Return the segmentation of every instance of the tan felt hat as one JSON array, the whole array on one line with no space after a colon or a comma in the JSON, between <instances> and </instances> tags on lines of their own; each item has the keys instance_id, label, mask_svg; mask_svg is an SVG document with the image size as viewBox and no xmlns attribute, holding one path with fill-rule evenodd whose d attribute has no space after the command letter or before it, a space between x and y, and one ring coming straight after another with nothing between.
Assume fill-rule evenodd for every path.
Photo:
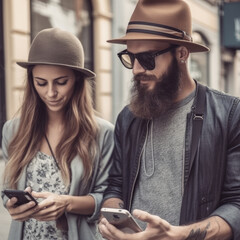
<instances>
[{"instance_id":1,"label":"tan felt hat","mask_svg":"<svg viewBox=\"0 0 240 240\"><path fill-rule=\"evenodd\" d=\"M186 2L182 0L139 0L128 24L126 35L120 38L109 40L107 41L111 43L126 44L127 41L146 40L157 40L187 47L190 52L202 52L209 51L209 48L203 45L194 42L191 36L192 32L192 21L190 8Z\"/></svg>"}]
</instances>

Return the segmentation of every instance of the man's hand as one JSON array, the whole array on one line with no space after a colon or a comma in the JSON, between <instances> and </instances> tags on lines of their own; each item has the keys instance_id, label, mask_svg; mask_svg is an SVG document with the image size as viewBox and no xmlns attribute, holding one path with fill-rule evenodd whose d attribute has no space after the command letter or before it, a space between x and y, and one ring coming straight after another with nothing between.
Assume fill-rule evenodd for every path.
<instances>
[{"instance_id":1,"label":"man's hand","mask_svg":"<svg viewBox=\"0 0 240 240\"><path fill-rule=\"evenodd\" d=\"M143 232L131 234L127 234L122 232L112 225L104 218L100 221L99 226L99 230L103 237L104 237L109 240L143 240L141 239L148 240L158 240L162 239L165 240L169 239L168 240L172 239L177 240L183 239L180 235L179 228L181 227L176 227L171 225L166 221L157 216L149 214L149 213L139 210L134 210L133 213L134 217L138 219L147 223L147 227Z\"/></svg>"},{"instance_id":2,"label":"man's hand","mask_svg":"<svg viewBox=\"0 0 240 240\"><path fill-rule=\"evenodd\" d=\"M99 230L103 237L109 240L173 240L223 240L229 240L232 236L232 232L230 226L222 219L220 217L214 216L200 222L185 226L173 226L163 219L159 217L140 210L134 210L133 213L134 217L138 218L138 219L147 223L147 227L143 232L131 234L127 234L122 232L112 225L104 218L102 218L99 224Z\"/></svg>"}]
</instances>

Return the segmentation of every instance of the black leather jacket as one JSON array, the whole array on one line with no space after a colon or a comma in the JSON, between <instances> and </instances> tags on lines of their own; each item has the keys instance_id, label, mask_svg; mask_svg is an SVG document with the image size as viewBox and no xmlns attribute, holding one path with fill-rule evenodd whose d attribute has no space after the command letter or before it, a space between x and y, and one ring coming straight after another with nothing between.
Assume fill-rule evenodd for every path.
<instances>
[{"instance_id":1,"label":"black leather jacket","mask_svg":"<svg viewBox=\"0 0 240 240\"><path fill-rule=\"evenodd\" d=\"M187 121L185 145L184 192L181 210L180 225L191 223L205 218L211 215L215 215L219 216L229 223L233 231L234 236L234 240L240 240L240 106L239 99L211 89L207 87L206 94L206 101L202 131L195 158L191 161L190 155L191 143L192 118L194 109L196 102L193 103L192 112L188 114ZM125 107L119 115L115 127L115 146L112 159L113 163L110 173L109 180L109 185L104 194L104 199L115 197L123 200L126 208L130 210L135 187L139 172L140 164L140 155L146 135L146 129L147 121L136 117Z\"/></svg>"}]
</instances>

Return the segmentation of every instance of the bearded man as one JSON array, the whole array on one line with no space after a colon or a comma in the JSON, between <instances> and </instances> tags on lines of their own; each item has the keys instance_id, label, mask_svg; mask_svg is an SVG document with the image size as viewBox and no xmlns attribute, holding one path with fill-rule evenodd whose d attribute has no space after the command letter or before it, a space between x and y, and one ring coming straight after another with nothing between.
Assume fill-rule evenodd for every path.
<instances>
[{"instance_id":1,"label":"bearded man","mask_svg":"<svg viewBox=\"0 0 240 240\"><path fill-rule=\"evenodd\" d=\"M182 0L139 0L128 25L126 35L121 38L108 41L127 45L127 49L117 54L125 67L132 69L133 75L130 104L124 108L118 117L115 129L115 145L109 179L109 185L105 192L104 197L103 207L122 208L132 211L143 231L136 233L125 233L115 227L103 217L99 224L99 230L103 237L110 240L122 239L127 240L163 240L197 240L210 239L221 240L240 240L240 100L202 85L191 78L188 68L188 61L190 52L200 52L209 51L207 47L193 42L191 36L191 14L188 5Z\"/></svg>"}]
</instances>

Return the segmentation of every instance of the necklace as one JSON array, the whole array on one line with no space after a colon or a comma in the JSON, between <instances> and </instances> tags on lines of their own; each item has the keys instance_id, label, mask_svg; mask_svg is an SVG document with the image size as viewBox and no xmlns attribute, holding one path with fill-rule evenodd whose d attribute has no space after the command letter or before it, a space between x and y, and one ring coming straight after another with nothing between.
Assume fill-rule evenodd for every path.
<instances>
[{"instance_id":1,"label":"necklace","mask_svg":"<svg viewBox=\"0 0 240 240\"><path fill-rule=\"evenodd\" d=\"M45 138L47 142L49 149L56 164L59 170L59 168L58 163L55 156L49 141L45 133Z\"/></svg>"},{"instance_id":2,"label":"necklace","mask_svg":"<svg viewBox=\"0 0 240 240\"><path fill-rule=\"evenodd\" d=\"M154 156L153 141L153 118L152 121L148 121L147 126L147 131L145 140L143 148L143 153L142 157L143 161L143 169L146 176L149 177L153 176L153 175L155 171L155 160ZM146 167L147 169L146 164L147 160L146 159L146 147L149 134L149 124L151 124L150 129L150 137L151 153L151 159L150 158L149 161L151 160L152 165L152 172L151 170L148 174Z\"/></svg>"}]
</instances>

